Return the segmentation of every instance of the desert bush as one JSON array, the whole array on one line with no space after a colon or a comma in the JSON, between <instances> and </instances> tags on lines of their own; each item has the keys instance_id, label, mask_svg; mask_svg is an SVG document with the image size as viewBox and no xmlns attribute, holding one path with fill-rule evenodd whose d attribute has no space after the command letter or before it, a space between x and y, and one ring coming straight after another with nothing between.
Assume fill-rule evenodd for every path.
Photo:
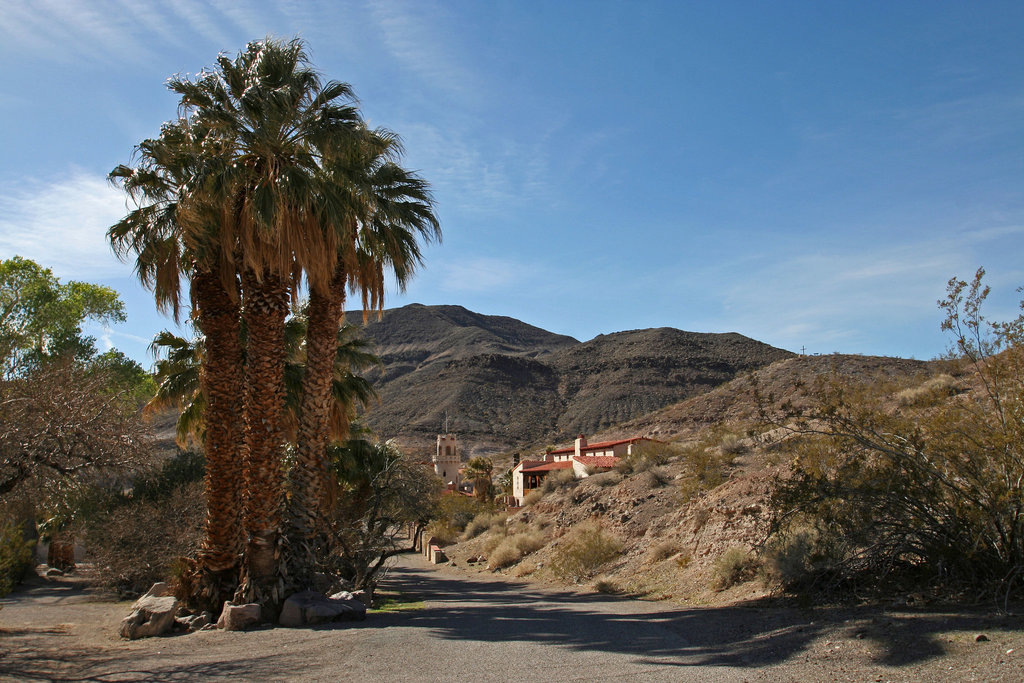
<instances>
[{"instance_id":1,"label":"desert bush","mask_svg":"<svg viewBox=\"0 0 1024 683\"><path fill-rule=\"evenodd\" d=\"M668 484L671 480L666 473L660 468L652 468L643 472L640 477L640 481L644 487L651 489L655 488L659 488Z\"/></svg>"},{"instance_id":2,"label":"desert bush","mask_svg":"<svg viewBox=\"0 0 1024 683\"><path fill-rule=\"evenodd\" d=\"M778 534L762 549L760 573L767 585L795 591L801 591L811 587L822 570L826 570L842 553L837 553L835 539L830 544L813 526L792 527L784 535Z\"/></svg>"},{"instance_id":3,"label":"desert bush","mask_svg":"<svg viewBox=\"0 0 1024 683\"><path fill-rule=\"evenodd\" d=\"M593 585L595 591L602 594L615 595L621 593L622 591L617 582L610 578L604 577L595 581Z\"/></svg>"},{"instance_id":4,"label":"desert bush","mask_svg":"<svg viewBox=\"0 0 1024 683\"><path fill-rule=\"evenodd\" d=\"M543 497L544 493L540 489L536 489L525 495L523 499L523 506L527 507L531 506L540 501Z\"/></svg>"},{"instance_id":5,"label":"desert bush","mask_svg":"<svg viewBox=\"0 0 1024 683\"><path fill-rule=\"evenodd\" d=\"M538 531L528 531L523 533L503 537L501 541L488 555L488 567L493 570L507 567L518 562L525 556L543 547L546 541L544 535Z\"/></svg>"},{"instance_id":6,"label":"desert bush","mask_svg":"<svg viewBox=\"0 0 1024 683\"><path fill-rule=\"evenodd\" d=\"M956 380L948 374L944 373L931 378L918 386L905 389L896 394L897 402L902 406L918 406L930 403L952 395L957 392Z\"/></svg>"},{"instance_id":7,"label":"desert bush","mask_svg":"<svg viewBox=\"0 0 1024 683\"><path fill-rule=\"evenodd\" d=\"M465 541L473 538L486 531L503 527L507 516L507 512L495 511L485 511L476 515L467 525L459 540Z\"/></svg>"},{"instance_id":8,"label":"desert bush","mask_svg":"<svg viewBox=\"0 0 1024 683\"><path fill-rule=\"evenodd\" d=\"M988 322L980 312L988 291L980 269L971 283L950 279L946 298L939 303L946 315L942 327L953 334L955 357L973 375L974 391L921 409L886 413L880 388L822 377L804 390L811 407L797 410L785 406L773 415L777 424L788 424L801 435L795 444L791 475L777 480L773 490L774 534L786 536L797 523L810 525L818 535L807 572L816 575L816 588L864 587L876 589L887 584L913 583L960 590L992 591L1008 599L1024 586L1024 497L1019 482L1024 480L1024 315L1008 323ZM946 391L947 380L939 380L934 391ZM799 574L800 563L793 560L787 567Z\"/></svg>"},{"instance_id":9,"label":"desert bush","mask_svg":"<svg viewBox=\"0 0 1024 683\"><path fill-rule=\"evenodd\" d=\"M622 541L595 522L587 522L576 527L552 555L550 569L555 575L565 580L578 582L589 577L601 566L619 555L622 548Z\"/></svg>"},{"instance_id":10,"label":"desert bush","mask_svg":"<svg viewBox=\"0 0 1024 683\"><path fill-rule=\"evenodd\" d=\"M664 539L652 547L648 554L649 561L654 562L658 562L667 559L681 551L682 547L677 539Z\"/></svg>"},{"instance_id":11,"label":"desert bush","mask_svg":"<svg viewBox=\"0 0 1024 683\"><path fill-rule=\"evenodd\" d=\"M543 494L547 494L570 487L578 483L571 468L553 471L544 478L539 489Z\"/></svg>"},{"instance_id":12,"label":"desert bush","mask_svg":"<svg viewBox=\"0 0 1024 683\"><path fill-rule=\"evenodd\" d=\"M645 472L653 468L667 463L675 453L675 447L669 444L653 443L644 442L635 446L632 453L621 458L615 465L615 471L622 475L627 475Z\"/></svg>"},{"instance_id":13,"label":"desert bush","mask_svg":"<svg viewBox=\"0 0 1024 683\"><path fill-rule=\"evenodd\" d=\"M614 486L618 484L622 481L622 475L616 471L613 470L592 475L588 480L601 488Z\"/></svg>"},{"instance_id":14,"label":"desert bush","mask_svg":"<svg viewBox=\"0 0 1024 683\"><path fill-rule=\"evenodd\" d=\"M436 538L441 545L449 545L457 542L463 531L455 527L449 520L434 520L427 524L424 530L426 536Z\"/></svg>"},{"instance_id":15,"label":"desert bush","mask_svg":"<svg viewBox=\"0 0 1024 683\"><path fill-rule=\"evenodd\" d=\"M115 507L87 524L84 541L86 548L92 557L96 568L95 578L98 584L115 590L124 597L134 597L146 591L153 583L169 579L175 564L180 558L193 554L202 537L205 512L202 482L192 482L170 490L166 495L152 498L140 498Z\"/></svg>"},{"instance_id":16,"label":"desert bush","mask_svg":"<svg viewBox=\"0 0 1024 683\"><path fill-rule=\"evenodd\" d=\"M748 580L754 577L758 566L755 557L745 548L737 546L728 549L715 560L712 569L712 586L717 590L723 590Z\"/></svg>"},{"instance_id":17,"label":"desert bush","mask_svg":"<svg viewBox=\"0 0 1024 683\"><path fill-rule=\"evenodd\" d=\"M719 444L719 448L723 455L730 456L737 456L742 454L746 451L746 447L741 436L733 433L727 433L722 438Z\"/></svg>"},{"instance_id":18,"label":"desert bush","mask_svg":"<svg viewBox=\"0 0 1024 683\"><path fill-rule=\"evenodd\" d=\"M33 563L33 551L34 541L26 538L23 526L12 521L0 521L0 597L4 596L14 588L32 567Z\"/></svg>"}]
</instances>

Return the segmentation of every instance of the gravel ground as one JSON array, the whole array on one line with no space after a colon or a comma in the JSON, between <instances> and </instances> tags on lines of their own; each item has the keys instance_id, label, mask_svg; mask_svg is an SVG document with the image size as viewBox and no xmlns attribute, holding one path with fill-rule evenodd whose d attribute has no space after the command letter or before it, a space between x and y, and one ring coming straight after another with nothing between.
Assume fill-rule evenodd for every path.
<instances>
[{"instance_id":1,"label":"gravel ground","mask_svg":"<svg viewBox=\"0 0 1024 683\"><path fill-rule=\"evenodd\" d=\"M366 622L307 629L266 628L244 633L213 631L128 642L117 638L116 629L131 604L105 601L90 594L79 579L37 580L0 601L0 677L4 680L180 681L199 679L327 681L340 679L363 681L791 681L1024 681L1024 624L1021 619L984 610L844 609L797 610L769 607L686 608L601 595L552 590L444 567L430 567L415 556L404 556L388 577L389 586L425 602L422 609L390 613L371 612Z\"/></svg>"}]
</instances>

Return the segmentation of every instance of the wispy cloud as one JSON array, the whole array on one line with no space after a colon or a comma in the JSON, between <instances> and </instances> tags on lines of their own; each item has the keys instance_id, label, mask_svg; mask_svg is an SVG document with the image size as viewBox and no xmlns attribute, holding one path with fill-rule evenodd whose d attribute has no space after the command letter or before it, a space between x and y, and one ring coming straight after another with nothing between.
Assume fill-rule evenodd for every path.
<instances>
[{"instance_id":1,"label":"wispy cloud","mask_svg":"<svg viewBox=\"0 0 1024 683\"><path fill-rule=\"evenodd\" d=\"M112 253L105 236L106 230L126 213L124 195L108 184L104 178L80 172L74 172L62 178L48 182L31 181L17 186L0 187L0 253L5 257L20 255L52 268L60 278L88 278L129 275L130 267L119 262Z\"/></svg>"},{"instance_id":2,"label":"wispy cloud","mask_svg":"<svg viewBox=\"0 0 1024 683\"><path fill-rule=\"evenodd\" d=\"M421 78L433 92L439 89L449 94L465 95L479 92L480 86L473 71L463 64L450 44L457 34L449 30L446 37L442 35L441 25L447 13L445 6L432 2L418 2L412 3L396 1L386 3L374 2L369 5L370 15L380 31L386 48L391 55L402 67Z\"/></svg>"}]
</instances>

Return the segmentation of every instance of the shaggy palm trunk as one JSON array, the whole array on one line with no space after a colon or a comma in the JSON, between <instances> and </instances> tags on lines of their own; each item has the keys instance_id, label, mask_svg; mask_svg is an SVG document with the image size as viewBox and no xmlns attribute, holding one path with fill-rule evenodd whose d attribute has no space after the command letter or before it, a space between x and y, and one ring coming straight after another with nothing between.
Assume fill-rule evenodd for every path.
<instances>
[{"instance_id":1,"label":"shaggy palm trunk","mask_svg":"<svg viewBox=\"0 0 1024 683\"><path fill-rule=\"evenodd\" d=\"M237 296L232 297L216 274L204 273L197 270L193 278L192 290L198 313L198 324L205 337L205 355L200 374L201 387L206 399L204 452L206 461L205 492L207 510L204 539L199 550L194 598L202 605L216 610L224 600L229 598L237 583L237 567L241 544L240 504L241 490L240 466L244 447L242 441L242 369L243 359L240 338L239 307Z\"/></svg>"},{"instance_id":2,"label":"shaggy palm trunk","mask_svg":"<svg viewBox=\"0 0 1024 683\"><path fill-rule=\"evenodd\" d=\"M234 602L259 602L269 617L274 617L284 596L280 564L282 549L281 517L284 491L282 459L283 452L284 372L285 358L284 325L288 309L288 291L281 277L265 272L262 278L250 270L243 274L244 315L247 331L244 402L245 408L245 442L247 449L244 471L245 502L243 516L245 543L240 584Z\"/></svg>"},{"instance_id":3,"label":"shaggy palm trunk","mask_svg":"<svg viewBox=\"0 0 1024 683\"><path fill-rule=\"evenodd\" d=\"M338 266L326 293L310 292L306 346L306 370L303 379L301 404L296 447L296 458L290 474L290 504L289 515L292 550L292 575L297 582L308 587L315 565L315 536L323 524L326 511L324 502L328 473L326 453L329 437L329 418L332 406L332 385L337 348L337 337L344 304L345 271Z\"/></svg>"}]
</instances>

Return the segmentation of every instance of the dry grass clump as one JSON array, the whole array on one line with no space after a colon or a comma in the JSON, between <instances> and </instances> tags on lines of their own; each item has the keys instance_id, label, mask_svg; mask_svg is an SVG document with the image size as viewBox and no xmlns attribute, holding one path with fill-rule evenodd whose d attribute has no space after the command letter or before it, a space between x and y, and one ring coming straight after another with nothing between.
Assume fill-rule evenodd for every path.
<instances>
[{"instance_id":1,"label":"dry grass clump","mask_svg":"<svg viewBox=\"0 0 1024 683\"><path fill-rule=\"evenodd\" d=\"M807 527L794 530L784 536L777 536L766 548L763 554L760 572L766 585L788 588L799 585L803 581L815 570L816 555L820 555L818 533L813 528Z\"/></svg>"},{"instance_id":2,"label":"dry grass clump","mask_svg":"<svg viewBox=\"0 0 1024 683\"><path fill-rule=\"evenodd\" d=\"M594 590L600 593L612 595L620 594L622 590L616 581L610 578L605 577L596 580L593 585Z\"/></svg>"},{"instance_id":3,"label":"dry grass clump","mask_svg":"<svg viewBox=\"0 0 1024 683\"><path fill-rule=\"evenodd\" d=\"M536 489L525 495L523 501L523 506L527 507L531 506L540 501L543 497L544 493L540 489Z\"/></svg>"},{"instance_id":4,"label":"dry grass clump","mask_svg":"<svg viewBox=\"0 0 1024 683\"><path fill-rule=\"evenodd\" d=\"M746 452L747 448L742 437L733 433L728 433L723 436L719 444L719 448L722 454L726 456L737 456Z\"/></svg>"},{"instance_id":5,"label":"dry grass clump","mask_svg":"<svg viewBox=\"0 0 1024 683\"><path fill-rule=\"evenodd\" d=\"M622 481L622 475L613 470L611 471L603 472L592 475L588 480L598 486L604 488L614 486L618 484Z\"/></svg>"},{"instance_id":6,"label":"dry grass clump","mask_svg":"<svg viewBox=\"0 0 1024 683\"><path fill-rule=\"evenodd\" d=\"M553 554L550 563L550 570L560 578L578 583L591 576L601 566L619 555L623 545L620 539L602 528L600 524L595 522L587 522L576 527Z\"/></svg>"},{"instance_id":7,"label":"dry grass clump","mask_svg":"<svg viewBox=\"0 0 1024 683\"><path fill-rule=\"evenodd\" d=\"M680 542L676 539L666 539L661 541L652 547L648 554L648 560L652 562L659 562L679 553L682 549Z\"/></svg>"},{"instance_id":8,"label":"dry grass clump","mask_svg":"<svg viewBox=\"0 0 1024 683\"><path fill-rule=\"evenodd\" d=\"M546 539L542 532L535 530L531 530L518 534L506 536L488 553L488 568L492 570L504 568L517 563L525 556L534 552L545 545Z\"/></svg>"},{"instance_id":9,"label":"dry grass clump","mask_svg":"<svg viewBox=\"0 0 1024 683\"><path fill-rule=\"evenodd\" d=\"M956 380L948 374L941 374L931 378L918 386L905 389L896 394L896 399L899 405L903 407L925 405L955 394L957 390Z\"/></svg>"},{"instance_id":10,"label":"dry grass clump","mask_svg":"<svg viewBox=\"0 0 1024 683\"><path fill-rule=\"evenodd\" d=\"M426 537L435 537L440 545L449 545L455 543L461 535L461 530L454 525L450 520L435 520L431 522L426 526L425 531Z\"/></svg>"},{"instance_id":11,"label":"dry grass clump","mask_svg":"<svg viewBox=\"0 0 1024 683\"><path fill-rule=\"evenodd\" d=\"M756 574L758 565L753 555L745 547L735 546L730 548L717 558L713 566L713 587L717 590L724 590L732 586L752 579Z\"/></svg>"},{"instance_id":12,"label":"dry grass clump","mask_svg":"<svg viewBox=\"0 0 1024 683\"><path fill-rule=\"evenodd\" d=\"M460 538L463 541L469 540L488 530L494 530L503 528L507 517L507 513L502 511L484 511L475 516L467 525Z\"/></svg>"},{"instance_id":13,"label":"dry grass clump","mask_svg":"<svg viewBox=\"0 0 1024 683\"><path fill-rule=\"evenodd\" d=\"M673 445L644 443L637 446L632 454L623 457L615 464L615 471L623 475L645 472L666 463L676 455L676 449Z\"/></svg>"},{"instance_id":14,"label":"dry grass clump","mask_svg":"<svg viewBox=\"0 0 1024 683\"><path fill-rule=\"evenodd\" d=\"M556 470L547 475L544 479L539 490L544 494L551 493L573 485L577 482L573 469L569 468L568 469Z\"/></svg>"}]
</instances>

